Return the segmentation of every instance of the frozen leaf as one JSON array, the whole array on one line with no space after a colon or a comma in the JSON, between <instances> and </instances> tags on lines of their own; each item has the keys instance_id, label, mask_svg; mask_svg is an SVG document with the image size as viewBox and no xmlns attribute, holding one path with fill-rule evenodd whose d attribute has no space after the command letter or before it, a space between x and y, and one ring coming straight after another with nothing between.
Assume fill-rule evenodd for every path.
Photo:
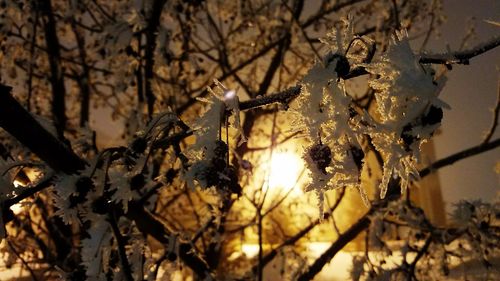
<instances>
[{"instance_id":1,"label":"frozen leaf","mask_svg":"<svg viewBox=\"0 0 500 281\"><path fill-rule=\"evenodd\" d=\"M366 65L366 70L375 75L373 79L369 81L369 85L376 91L375 95L380 122L370 119L371 126L368 131L376 148L384 157L383 175L380 185L380 197L385 198L389 181L393 176L401 177L401 191L405 191L412 178L418 179L418 172L416 165L419 160L420 145L431 137L433 133L440 124L442 116L442 107L446 104L437 98L446 80L444 77L435 77L434 70L429 67L421 65L411 49L406 31L400 31L395 37L387 52L379 61Z\"/></svg>"},{"instance_id":2,"label":"frozen leaf","mask_svg":"<svg viewBox=\"0 0 500 281\"><path fill-rule=\"evenodd\" d=\"M326 38L321 41L332 51L324 57L322 61L315 64L304 77L302 82L301 93L292 108L296 117L293 123L297 129L305 132L306 136L313 144L305 150L304 158L310 173L311 181L305 191L315 191L318 196L320 209L322 213L323 193L327 190L346 186L355 187L360 191L364 202L368 201L366 195L359 185L364 153L359 147L358 140L362 131L359 120L353 117L351 112L352 98L345 93L343 81L338 79L349 72L349 62L345 55L353 38L352 31L347 21L343 30L337 29L328 34ZM356 148L356 156L351 152Z\"/></svg>"},{"instance_id":3,"label":"frozen leaf","mask_svg":"<svg viewBox=\"0 0 500 281\"><path fill-rule=\"evenodd\" d=\"M111 200L121 205L125 213L128 212L128 202L135 199L139 199L139 194L134 190L132 190L131 184L132 178L136 176L126 171L125 166L115 166L109 170L109 177L111 185L110 189L114 189L117 191L112 194ZM143 176L142 174L139 175Z\"/></svg>"},{"instance_id":4,"label":"frozen leaf","mask_svg":"<svg viewBox=\"0 0 500 281\"><path fill-rule=\"evenodd\" d=\"M111 247L110 241L112 232L108 223L103 216L95 215L87 217L90 219L91 227L87 231L90 237L82 240L82 248L81 252L82 258L82 264L86 269L86 277L92 280L106 280L104 271L109 269L103 267L103 260L109 260L109 247Z\"/></svg>"},{"instance_id":5,"label":"frozen leaf","mask_svg":"<svg viewBox=\"0 0 500 281\"><path fill-rule=\"evenodd\" d=\"M226 112L234 116L234 122L232 122L232 127L238 131L238 135L236 137L239 141L238 146L247 141L247 140L241 127L240 115L239 102L239 98L235 90L230 90L225 87L222 83L217 80L213 80L217 87L213 88L209 88L209 90L213 96L220 100L224 102Z\"/></svg>"}]
</instances>

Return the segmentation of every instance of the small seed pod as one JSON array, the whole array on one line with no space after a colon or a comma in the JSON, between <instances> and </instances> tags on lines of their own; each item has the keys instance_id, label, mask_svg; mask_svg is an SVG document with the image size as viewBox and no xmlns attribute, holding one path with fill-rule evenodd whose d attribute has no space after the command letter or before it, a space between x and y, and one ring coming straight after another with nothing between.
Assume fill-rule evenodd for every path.
<instances>
[{"instance_id":1,"label":"small seed pod","mask_svg":"<svg viewBox=\"0 0 500 281\"><path fill-rule=\"evenodd\" d=\"M330 148L326 145L320 143L314 145L310 147L308 151L308 155L315 164L319 170L326 174L326 169L330 164L332 160L332 154Z\"/></svg>"},{"instance_id":2,"label":"small seed pod","mask_svg":"<svg viewBox=\"0 0 500 281\"><path fill-rule=\"evenodd\" d=\"M91 178L86 176L83 176L77 179L75 186L76 186L76 191L79 193L83 193L86 195L89 191L94 189L94 185L92 180Z\"/></svg>"},{"instance_id":3,"label":"small seed pod","mask_svg":"<svg viewBox=\"0 0 500 281\"><path fill-rule=\"evenodd\" d=\"M231 193L236 194L241 197L242 187L239 185L238 180L237 173L234 167L232 166L228 166L224 171L223 173L225 177L222 182L223 188Z\"/></svg>"},{"instance_id":4,"label":"small seed pod","mask_svg":"<svg viewBox=\"0 0 500 281\"><path fill-rule=\"evenodd\" d=\"M144 138L140 137L135 139L134 139L130 146L130 148L133 152L138 153L142 153L146 150L147 146L147 142Z\"/></svg>"},{"instance_id":5,"label":"small seed pod","mask_svg":"<svg viewBox=\"0 0 500 281\"><path fill-rule=\"evenodd\" d=\"M108 202L108 199L104 197L100 197L95 200L92 203L91 208L92 206L92 211L97 214L105 214L109 212L110 208L110 206Z\"/></svg>"},{"instance_id":6,"label":"small seed pod","mask_svg":"<svg viewBox=\"0 0 500 281\"><path fill-rule=\"evenodd\" d=\"M410 151L410 147L414 142L418 140L417 137L416 137L411 134L411 130L414 128L410 122L409 124L405 125L402 130L401 136L400 136L404 144L404 147L407 152Z\"/></svg>"},{"instance_id":7,"label":"small seed pod","mask_svg":"<svg viewBox=\"0 0 500 281\"><path fill-rule=\"evenodd\" d=\"M131 177L129 181L131 190L138 190L140 189L145 185L146 181L145 176L141 173L140 173Z\"/></svg>"},{"instance_id":8,"label":"small seed pod","mask_svg":"<svg viewBox=\"0 0 500 281\"><path fill-rule=\"evenodd\" d=\"M362 162L364 158L364 153L362 149L358 147L354 146L351 146L350 151L350 152L357 167L360 172L362 168Z\"/></svg>"},{"instance_id":9,"label":"small seed pod","mask_svg":"<svg viewBox=\"0 0 500 281\"><path fill-rule=\"evenodd\" d=\"M214 157L212 160L212 164L216 170L223 170L227 165L227 159L228 147L226 143L222 141L218 140L217 142L216 140L216 146L214 150Z\"/></svg>"},{"instance_id":10,"label":"small seed pod","mask_svg":"<svg viewBox=\"0 0 500 281\"><path fill-rule=\"evenodd\" d=\"M344 79L349 73L350 71L350 66L349 62L345 56L340 54L332 54L328 56L326 60L327 64L334 63L336 62L335 71L339 77Z\"/></svg>"},{"instance_id":11,"label":"small seed pod","mask_svg":"<svg viewBox=\"0 0 500 281\"><path fill-rule=\"evenodd\" d=\"M433 125L438 123L441 122L441 121L443 117L443 110L440 108L433 106L432 105L429 109L429 111L422 117L421 121L423 126L429 125Z\"/></svg>"}]
</instances>

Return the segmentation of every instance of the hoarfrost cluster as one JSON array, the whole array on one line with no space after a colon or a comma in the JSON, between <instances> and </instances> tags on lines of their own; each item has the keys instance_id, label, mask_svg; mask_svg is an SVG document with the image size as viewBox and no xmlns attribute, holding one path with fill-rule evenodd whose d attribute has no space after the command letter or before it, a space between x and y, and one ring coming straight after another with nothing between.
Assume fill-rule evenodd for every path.
<instances>
[{"instance_id":1,"label":"hoarfrost cluster","mask_svg":"<svg viewBox=\"0 0 500 281\"><path fill-rule=\"evenodd\" d=\"M389 181L392 177L401 178L401 189L403 193L412 179L418 179L417 164L420 160L419 153L421 144L428 140L439 126L442 116L442 108L447 106L437 97L446 79L442 76L437 78L433 69L418 62L419 57L413 53L409 45L408 36L404 30L395 35L388 51L377 61L370 63L350 63L353 59L348 49L358 42L369 44L370 40L353 36L352 30L346 20L344 30L337 29L322 40L330 50L323 60L315 64L301 82L302 89L295 108L297 130L303 130L311 143L305 150L304 157L311 175L311 182L306 190L317 192L322 211L323 194L326 190L349 186L358 188L365 204L370 205L367 195L359 183L365 159L363 140L370 136L376 149L384 159L382 180L379 186L381 199L385 197ZM376 106L377 110L374 114L358 109L352 97L346 92L343 78L352 68L363 66L372 75L368 85L375 91Z\"/></svg>"},{"instance_id":2,"label":"hoarfrost cluster","mask_svg":"<svg viewBox=\"0 0 500 281\"><path fill-rule=\"evenodd\" d=\"M423 63L411 49L406 27L438 9L441 1L434 1L430 8L421 1L322 1L318 11L309 17L301 13L306 1L13 1L0 1L1 92L11 84L17 100L23 100L35 124L40 122L61 151L69 153L79 164L63 172L58 169L62 157L29 151L31 140L3 135L8 120L0 120L0 251L9 254L9 260L40 266L52 276L55 271L67 280L157 280L157 276L192 275L195 280L244 280L248 277L263 280L263 269L279 257L282 279L301 279L313 270L304 249L313 236L323 234L322 221L330 218L336 231L331 249L344 239L343 247L366 229L366 256L353 258L352 280L395 280L427 274L418 270L440 267L431 278L447 276L451 256L468 255L488 266L498 243L499 203L460 202L453 214L454 227L434 227L422 211L407 200L377 200L361 176L372 172L368 157L379 155L382 176L376 175L376 194L383 199L394 182L404 192L413 180L419 180L420 146L431 138L440 125L447 105L437 97L446 81L445 74ZM288 140L279 122L269 135L270 143L262 146L252 137L269 136L251 126L272 115L279 111L292 124L292 134L306 139L302 155L310 180L303 189L318 195L319 218L292 195L292 189L277 199L271 194L269 180L253 191L254 178L263 177L251 161ZM123 138L116 143L98 145L90 116L92 106L110 108L114 119L124 123ZM335 209L344 197L345 187L356 190L369 210L358 222L354 215L347 227L339 216L343 208ZM365 105L350 92L349 79L368 73L369 102ZM390 234L410 237L397 249L401 254L398 266L390 267L385 262L396 252L386 241ZM39 172L39 178L28 178L26 187L15 184L24 170ZM338 20L339 15L352 10L369 16L356 20ZM328 211L327 191L337 189L336 202ZM258 255L253 258L242 251L244 247L258 245ZM325 31L321 49L310 36ZM20 214L13 214L14 204L27 204ZM375 49L385 44L389 34L394 33L386 50ZM373 248L380 257L370 259ZM309 69L314 54L319 58ZM393 32L392 23L402 21ZM284 107L268 106L279 101ZM198 117L197 110L201 103L204 107ZM57 114L57 97L62 106ZM248 245L252 238L259 244ZM33 255L30 262L21 259ZM351 236L353 228L360 231Z\"/></svg>"}]
</instances>

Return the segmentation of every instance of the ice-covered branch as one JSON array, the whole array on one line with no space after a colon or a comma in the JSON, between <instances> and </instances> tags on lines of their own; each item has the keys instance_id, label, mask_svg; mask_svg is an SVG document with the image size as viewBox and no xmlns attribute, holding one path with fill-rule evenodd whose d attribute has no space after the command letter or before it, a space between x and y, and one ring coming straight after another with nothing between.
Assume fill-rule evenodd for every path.
<instances>
[{"instance_id":1,"label":"ice-covered branch","mask_svg":"<svg viewBox=\"0 0 500 281\"><path fill-rule=\"evenodd\" d=\"M477 46L473 48L463 51L458 51L449 53L433 54L422 54L420 57L420 63L435 64L469 64L469 60L474 57L484 53L493 49L500 45L500 36L497 36L488 41Z\"/></svg>"},{"instance_id":2,"label":"ice-covered branch","mask_svg":"<svg viewBox=\"0 0 500 281\"><path fill-rule=\"evenodd\" d=\"M240 110L246 110L255 108L274 103L288 104L289 102L300 94L301 86L295 86L280 92L264 96L258 97L254 99L246 101L240 102Z\"/></svg>"},{"instance_id":3,"label":"ice-covered branch","mask_svg":"<svg viewBox=\"0 0 500 281\"><path fill-rule=\"evenodd\" d=\"M86 162L80 158L71 150L59 141L42 127L10 94L11 88L0 84L0 125L45 162L50 167L55 170L70 174L76 173L86 166ZM169 244L169 239L173 234L168 231L163 224L156 219L146 210L142 204L132 201L129 205L128 211L126 215L129 219L133 220L142 233L150 235L158 241L164 244ZM202 279L206 277L210 272L206 263L193 252L192 246L188 243L181 243L179 252L180 258L188 266ZM31 128L28 130L23 128ZM27 194L31 194L30 190Z\"/></svg>"}]
</instances>

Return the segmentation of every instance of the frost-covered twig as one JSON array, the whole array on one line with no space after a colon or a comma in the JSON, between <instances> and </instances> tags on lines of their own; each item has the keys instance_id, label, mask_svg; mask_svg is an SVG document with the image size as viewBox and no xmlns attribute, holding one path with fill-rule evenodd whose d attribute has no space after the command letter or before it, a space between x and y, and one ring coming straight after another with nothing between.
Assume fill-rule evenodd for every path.
<instances>
[{"instance_id":1,"label":"frost-covered twig","mask_svg":"<svg viewBox=\"0 0 500 281\"><path fill-rule=\"evenodd\" d=\"M468 64L469 59L493 49L500 45L500 37L496 37L491 40L468 50L446 54L424 54L420 56L419 62L422 63L443 64L441 63L449 64L453 63L464 64ZM301 86L298 85L287 89L283 91L265 96L242 102L240 102L240 110L246 110L255 108L274 103L281 103L286 105L300 94ZM356 67L346 77L346 79L357 77L368 73L364 67Z\"/></svg>"},{"instance_id":2,"label":"frost-covered twig","mask_svg":"<svg viewBox=\"0 0 500 281\"><path fill-rule=\"evenodd\" d=\"M110 212L108 220L110 224L117 243L120 262L121 263L123 272L127 281L133 281L132 273L131 271L131 267L128 260L125 247L126 244L125 239L120 232L120 231L117 224L116 218L112 211Z\"/></svg>"},{"instance_id":3,"label":"frost-covered twig","mask_svg":"<svg viewBox=\"0 0 500 281\"><path fill-rule=\"evenodd\" d=\"M56 139L35 121L19 104L10 94L10 87L0 85L0 126L4 128L15 137L24 145L31 149L34 153L48 164L52 169L62 171L69 174L75 173L86 165L86 162L80 158ZM129 205L127 217L135 222L140 231L146 235L150 235L163 244L169 244L169 238L172 234L166 229L164 225L147 212L142 204L132 201ZM184 263L188 266L202 279L210 275L208 265L198 256L192 252L192 246L187 243L181 243L179 254ZM24 126L16 126L18 121ZM25 126L31 130L24 130ZM46 146L41 147L41 144Z\"/></svg>"},{"instance_id":4,"label":"frost-covered twig","mask_svg":"<svg viewBox=\"0 0 500 281\"><path fill-rule=\"evenodd\" d=\"M469 60L474 57L500 46L500 36L498 36L493 38L488 41L468 50L448 53L436 54L422 54L419 59L420 63L435 64L469 64Z\"/></svg>"},{"instance_id":5,"label":"frost-covered twig","mask_svg":"<svg viewBox=\"0 0 500 281\"><path fill-rule=\"evenodd\" d=\"M251 100L240 102L240 110L247 110L278 102L286 105L293 99L299 95L301 90L301 86L294 86L283 91L276 93L256 98Z\"/></svg>"},{"instance_id":6,"label":"frost-covered twig","mask_svg":"<svg viewBox=\"0 0 500 281\"><path fill-rule=\"evenodd\" d=\"M426 176L432 172L438 169L452 164L460 160L491 150L496 148L500 146L500 138L485 144L480 144L476 146L466 149L439 160L433 163L429 166L419 171L419 174L421 178Z\"/></svg>"}]
</instances>

